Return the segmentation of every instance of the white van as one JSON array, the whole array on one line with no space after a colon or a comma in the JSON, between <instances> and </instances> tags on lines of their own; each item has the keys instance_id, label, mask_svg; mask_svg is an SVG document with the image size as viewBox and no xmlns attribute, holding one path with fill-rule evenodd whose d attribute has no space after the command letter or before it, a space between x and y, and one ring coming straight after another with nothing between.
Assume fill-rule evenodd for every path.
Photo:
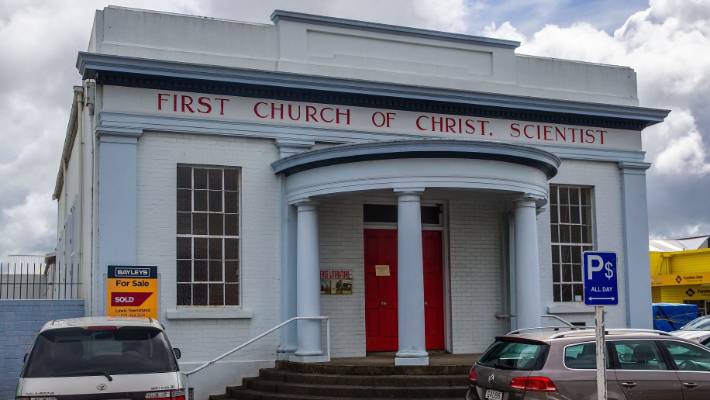
<instances>
[{"instance_id":1,"label":"white van","mask_svg":"<svg viewBox=\"0 0 710 400\"><path fill-rule=\"evenodd\" d=\"M43 326L36 338L31 351L25 358L25 362L18 385L16 400L108 399L155 400L160 399L185 400L185 380L179 369L176 358L180 358L179 349L172 349L161 324L153 319L133 318L87 317L81 318L50 321Z\"/></svg>"}]
</instances>

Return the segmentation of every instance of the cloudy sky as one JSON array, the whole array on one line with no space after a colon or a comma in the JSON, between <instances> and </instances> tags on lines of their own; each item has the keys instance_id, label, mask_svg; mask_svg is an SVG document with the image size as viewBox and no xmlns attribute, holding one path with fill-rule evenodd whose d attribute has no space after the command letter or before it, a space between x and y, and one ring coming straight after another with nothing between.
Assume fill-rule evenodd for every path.
<instances>
[{"instance_id":1,"label":"cloudy sky","mask_svg":"<svg viewBox=\"0 0 710 400\"><path fill-rule=\"evenodd\" d=\"M523 42L518 53L631 66L638 72L640 105L673 110L665 123L647 129L643 135L647 160L655 163L648 176L650 230L655 238L710 233L710 84L710 0L627 0L530 0L526 1L478 0L302 0L221 1L217 0L125 0L104 1L0 0L0 224L0 255L50 252L55 245L56 206L51 197L66 127L73 85L81 83L75 65L76 53L87 46L94 10L110 4L266 23L272 10L276 8L448 31L513 39Z\"/></svg>"}]
</instances>

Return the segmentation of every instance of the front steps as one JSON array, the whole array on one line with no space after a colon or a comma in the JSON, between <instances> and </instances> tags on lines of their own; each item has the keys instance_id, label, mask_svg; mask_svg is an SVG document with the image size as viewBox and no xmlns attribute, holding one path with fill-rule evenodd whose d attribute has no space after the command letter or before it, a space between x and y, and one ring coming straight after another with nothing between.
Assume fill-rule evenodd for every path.
<instances>
[{"instance_id":1,"label":"front steps","mask_svg":"<svg viewBox=\"0 0 710 400\"><path fill-rule=\"evenodd\" d=\"M359 365L342 365L331 363L306 364L283 361L277 361L275 368L261 369L258 377L244 379L241 387L228 387L225 395L211 396L209 400L254 400L283 399L306 400L365 399L463 399L468 385L467 373L470 366L455 366L449 365L423 366Z\"/></svg>"}]
</instances>

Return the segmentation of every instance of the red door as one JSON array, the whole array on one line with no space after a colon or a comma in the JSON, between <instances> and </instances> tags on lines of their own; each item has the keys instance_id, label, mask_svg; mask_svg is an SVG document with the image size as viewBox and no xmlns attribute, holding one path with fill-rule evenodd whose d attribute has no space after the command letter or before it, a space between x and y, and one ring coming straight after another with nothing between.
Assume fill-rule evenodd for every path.
<instances>
[{"instance_id":1,"label":"red door","mask_svg":"<svg viewBox=\"0 0 710 400\"><path fill-rule=\"evenodd\" d=\"M366 346L367 352L386 351L396 351L398 346L397 283L397 230L365 229L364 236L365 292Z\"/></svg>"},{"instance_id":2,"label":"red door","mask_svg":"<svg viewBox=\"0 0 710 400\"><path fill-rule=\"evenodd\" d=\"M364 231L365 265L365 295L366 351L370 352L383 351L396 351L398 346L397 283L397 230L367 229ZM423 231L423 255L426 345L427 350L444 350L443 264L442 231Z\"/></svg>"},{"instance_id":3,"label":"red door","mask_svg":"<svg viewBox=\"0 0 710 400\"><path fill-rule=\"evenodd\" d=\"M445 347L444 336L444 305L443 282L443 266L442 231L425 230L423 233L423 262L424 284L425 312L426 350L443 350Z\"/></svg>"}]
</instances>

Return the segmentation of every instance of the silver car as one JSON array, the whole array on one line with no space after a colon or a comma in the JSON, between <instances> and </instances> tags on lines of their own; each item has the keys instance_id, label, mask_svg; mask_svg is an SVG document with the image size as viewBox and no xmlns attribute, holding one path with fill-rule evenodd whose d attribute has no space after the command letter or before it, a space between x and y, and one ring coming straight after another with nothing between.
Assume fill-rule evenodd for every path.
<instances>
[{"instance_id":1,"label":"silver car","mask_svg":"<svg viewBox=\"0 0 710 400\"><path fill-rule=\"evenodd\" d=\"M469 372L470 385L466 399L472 400L596 400L596 348L594 330L573 328L551 328L514 331L497 338ZM606 335L607 345L607 388L609 400L710 400L710 349L697 343L679 338L664 332L645 330L609 330Z\"/></svg>"},{"instance_id":2,"label":"silver car","mask_svg":"<svg viewBox=\"0 0 710 400\"><path fill-rule=\"evenodd\" d=\"M707 347L710 347L710 316L701 316L686 324L678 330L670 332L675 336L697 342Z\"/></svg>"}]
</instances>

